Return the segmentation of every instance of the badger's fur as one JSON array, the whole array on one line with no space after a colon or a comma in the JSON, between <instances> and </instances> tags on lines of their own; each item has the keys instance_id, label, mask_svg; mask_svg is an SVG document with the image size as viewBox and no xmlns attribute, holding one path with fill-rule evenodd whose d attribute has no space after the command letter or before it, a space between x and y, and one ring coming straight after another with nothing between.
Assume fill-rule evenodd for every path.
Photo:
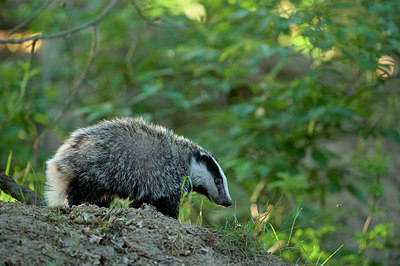
<instances>
[{"instance_id":1,"label":"badger's fur","mask_svg":"<svg viewBox=\"0 0 400 266\"><path fill-rule=\"evenodd\" d=\"M193 190L205 195L213 202L220 205L228 206L232 204L225 175L217 161L211 154L198 145L183 137L176 135L169 129L146 122L140 118L121 118L102 122L96 125L79 129L72 133L70 137L57 151L54 157L47 161L45 197L49 205L78 205L82 203L92 203L102 206L107 206L116 197L133 199L132 207L139 207L144 202L153 205L161 212L172 217L178 218L180 198L183 192L190 192L191 188L189 180L185 183L182 191L184 177L189 176L193 186Z\"/></svg>"}]
</instances>

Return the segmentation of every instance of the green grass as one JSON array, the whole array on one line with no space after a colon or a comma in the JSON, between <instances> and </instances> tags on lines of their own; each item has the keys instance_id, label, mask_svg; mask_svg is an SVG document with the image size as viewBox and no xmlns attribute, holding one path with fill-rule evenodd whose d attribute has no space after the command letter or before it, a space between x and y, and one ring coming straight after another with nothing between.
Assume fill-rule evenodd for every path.
<instances>
[{"instance_id":1,"label":"green grass","mask_svg":"<svg viewBox=\"0 0 400 266\"><path fill-rule=\"evenodd\" d=\"M284 261L293 262L298 262L313 265L326 265L334 263L334 257L339 250L343 247L343 244L332 253L325 252L319 243L317 229L307 228L301 228L297 224L302 213L303 209L300 205L296 207L287 214L279 213L280 200L275 204L267 204L260 212L259 217L251 217L247 220L243 221L238 218L236 214L236 203L233 214L225 215L223 223L212 223L210 224L224 235L221 245L225 245L229 252L233 246L237 246L245 256L257 260L257 256L269 253L276 256ZM190 205L193 196L187 197L181 200L185 200L186 204L181 204L180 214L185 213L184 222L190 222L190 211L193 216L193 206ZM201 197L201 202L195 195L196 201L200 208L197 220L204 217L204 211L203 206L209 204L213 206L206 197ZM314 247L318 252L317 256L312 252ZM221 211L217 211L218 214L222 215ZM278 218L279 215L283 216Z\"/></svg>"},{"instance_id":2,"label":"green grass","mask_svg":"<svg viewBox=\"0 0 400 266\"><path fill-rule=\"evenodd\" d=\"M343 243L339 248L332 253L321 265L322 266L326 264L340 249L345 245Z\"/></svg>"},{"instance_id":3,"label":"green grass","mask_svg":"<svg viewBox=\"0 0 400 266\"><path fill-rule=\"evenodd\" d=\"M8 159L7 162L5 171L5 175L9 175L11 165L12 155L12 149L9 153Z\"/></svg>"},{"instance_id":4,"label":"green grass","mask_svg":"<svg viewBox=\"0 0 400 266\"><path fill-rule=\"evenodd\" d=\"M180 201L179 208L178 221L181 222L187 222L191 220L189 218L190 214L190 210L187 208L183 208L183 203L184 205L185 200L189 195L190 192L193 191L193 185L190 176L186 176L183 181L181 187ZM190 191L188 192L184 191L184 189L186 182L189 182L190 186Z\"/></svg>"}]
</instances>

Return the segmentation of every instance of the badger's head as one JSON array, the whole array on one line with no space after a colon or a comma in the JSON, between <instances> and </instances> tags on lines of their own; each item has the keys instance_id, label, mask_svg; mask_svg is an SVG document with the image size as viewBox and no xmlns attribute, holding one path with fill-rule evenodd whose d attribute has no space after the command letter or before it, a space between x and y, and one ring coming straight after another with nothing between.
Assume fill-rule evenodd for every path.
<instances>
[{"instance_id":1,"label":"badger's head","mask_svg":"<svg viewBox=\"0 0 400 266\"><path fill-rule=\"evenodd\" d=\"M229 193L227 181L226 177L222 169L215 158L211 155L203 151L200 151L193 156L191 160L191 164L190 175L193 185L193 190L206 196L213 202L219 205L226 206L232 205L232 201Z\"/></svg>"}]
</instances>

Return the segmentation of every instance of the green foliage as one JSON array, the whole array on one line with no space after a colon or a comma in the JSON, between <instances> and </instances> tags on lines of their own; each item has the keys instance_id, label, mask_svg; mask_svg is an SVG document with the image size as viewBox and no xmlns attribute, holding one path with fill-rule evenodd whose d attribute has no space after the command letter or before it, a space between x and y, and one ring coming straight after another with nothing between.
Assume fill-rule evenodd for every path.
<instances>
[{"instance_id":1,"label":"green foliage","mask_svg":"<svg viewBox=\"0 0 400 266\"><path fill-rule=\"evenodd\" d=\"M371 248L384 249L385 247L385 240L389 238L391 235L391 230L394 225L394 221L389 223L383 223L379 224L374 228L368 232L363 234L362 233L358 233L356 237L357 237L357 241L360 247L364 248L362 249Z\"/></svg>"},{"instance_id":2,"label":"green foliage","mask_svg":"<svg viewBox=\"0 0 400 266\"><path fill-rule=\"evenodd\" d=\"M185 220L185 214L188 215L188 209L186 209L186 214L185 211L182 207L185 199L188 195L191 190L192 192L193 188L192 182L190 176L186 176L183 181L181 187L180 201L179 208L178 220L181 222L182 222L189 219L186 218ZM186 191L184 191L185 186L190 188L189 192Z\"/></svg>"},{"instance_id":3,"label":"green foliage","mask_svg":"<svg viewBox=\"0 0 400 266\"><path fill-rule=\"evenodd\" d=\"M319 240L327 234L331 234L335 232L335 227L332 225L324 225L319 228L315 229L311 228L301 229L297 229L295 233L295 239L305 239L301 242L301 246L303 250L301 254L306 263L313 262L317 262L321 260L323 261L329 258L330 254L323 250Z\"/></svg>"},{"instance_id":4,"label":"green foliage","mask_svg":"<svg viewBox=\"0 0 400 266\"><path fill-rule=\"evenodd\" d=\"M268 184L268 189L273 190L281 189L283 195L287 197L300 197L295 199L298 201L300 201L302 197L308 188L308 185L306 181L306 177L300 174L295 175L293 176L287 173L285 173L279 172L281 173L277 173L278 180L272 182Z\"/></svg>"},{"instance_id":5,"label":"green foliage","mask_svg":"<svg viewBox=\"0 0 400 266\"><path fill-rule=\"evenodd\" d=\"M261 243L261 251L283 240L285 248L278 248L280 256L288 260L314 264L363 264L388 261L398 255L399 233L390 229L394 220L388 203L399 200L392 189L394 182L391 178L398 169L400 95L398 90L400 47L400 1L345 0L239 1L164 1L153 2L135 1L137 9L130 1L120 2L99 24L99 48L93 65L68 111L37 147L37 137L56 120L86 64L91 44L88 28L68 38L44 41L32 58L17 45L15 52L0 44L0 150L1 172L8 171L22 182L42 191L44 179L44 162L72 129L109 117L140 115L171 128L208 148L218 158L228 177L233 198L237 203L236 216L222 229L247 245L250 251L256 249L251 243ZM105 3L76 0L50 6L23 29L33 33L51 34L81 25L96 17L104 7ZM198 210L197 221L201 223L215 223L227 213L218 213L200 196L182 202L181 219L186 220ZM29 17L43 4L40 0L22 4L0 0L0 15L6 20L22 21ZM255 217L269 213L263 209L249 218L248 210L281 199L280 205L271 205L276 215L258 230ZM300 201L304 209L296 217L296 228L292 217L284 218L281 212L296 209ZM8 156L12 150L12 162Z\"/></svg>"}]
</instances>

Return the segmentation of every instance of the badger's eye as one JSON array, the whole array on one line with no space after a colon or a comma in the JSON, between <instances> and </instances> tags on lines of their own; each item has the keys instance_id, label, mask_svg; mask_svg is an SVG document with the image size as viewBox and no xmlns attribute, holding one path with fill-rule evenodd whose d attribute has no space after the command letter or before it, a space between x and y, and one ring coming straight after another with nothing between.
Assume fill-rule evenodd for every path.
<instances>
[{"instance_id":1,"label":"badger's eye","mask_svg":"<svg viewBox=\"0 0 400 266\"><path fill-rule=\"evenodd\" d=\"M215 179L215 183L216 185L220 185L221 184L221 180L222 179L219 178Z\"/></svg>"}]
</instances>

